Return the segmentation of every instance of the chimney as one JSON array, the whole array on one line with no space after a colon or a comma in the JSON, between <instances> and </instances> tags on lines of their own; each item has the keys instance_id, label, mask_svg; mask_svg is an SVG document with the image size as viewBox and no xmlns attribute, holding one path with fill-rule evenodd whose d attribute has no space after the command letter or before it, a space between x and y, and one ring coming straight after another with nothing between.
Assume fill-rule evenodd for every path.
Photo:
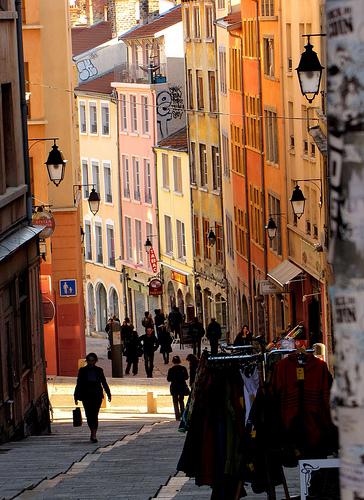
<instances>
[{"instance_id":1,"label":"chimney","mask_svg":"<svg viewBox=\"0 0 364 500\"><path fill-rule=\"evenodd\" d=\"M149 19L149 0L139 0L139 6L140 20L140 24L147 24Z\"/></svg>"}]
</instances>

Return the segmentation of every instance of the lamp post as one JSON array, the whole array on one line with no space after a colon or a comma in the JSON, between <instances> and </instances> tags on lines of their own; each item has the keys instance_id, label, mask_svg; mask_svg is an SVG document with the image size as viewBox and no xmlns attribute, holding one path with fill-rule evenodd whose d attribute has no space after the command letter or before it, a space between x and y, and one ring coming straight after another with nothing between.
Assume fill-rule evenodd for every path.
<instances>
[{"instance_id":1,"label":"lamp post","mask_svg":"<svg viewBox=\"0 0 364 500\"><path fill-rule=\"evenodd\" d=\"M276 236L277 230L277 226L273 218L271 216L266 227L268 235L268 238L272 241Z\"/></svg>"},{"instance_id":2,"label":"lamp post","mask_svg":"<svg viewBox=\"0 0 364 500\"><path fill-rule=\"evenodd\" d=\"M89 207L90 210L93 215L96 215L99 210L100 202L100 197L98 193L96 192L94 184L76 184L78 185L73 185L74 203L75 206L78 206L79 199L78 196L80 192L82 187L88 187L92 186L92 189L88 197L88 201Z\"/></svg>"},{"instance_id":3,"label":"lamp post","mask_svg":"<svg viewBox=\"0 0 364 500\"><path fill-rule=\"evenodd\" d=\"M303 215L305 207L305 203L306 199L302 191L297 183L300 182L310 182L314 183L316 187L320 190L320 200L319 202L321 208L322 204L322 178L309 178L307 179L292 179L296 184L294 189L290 200L292 205L293 212L298 219ZM315 184L319 181L319 185Z\"/></svg>"},{"instance_id":4,"label":"lamp post","mask_svg":"<svg viewBox=\"0 0 364 500\"><path fill-rule=\"evenodd\" d=\"M34 144L31 145L28 150L29 151L38 143L42 141L54 141L51 151L49 153L47 161L45 163L47 167L49 178L57 187L61 183L64 178L65 171L65 167L67 162L64 158L62 151L57 146L56 142L59 138L53 137L55 138L34 138L28 139L29 142L34 141Z\"/></svg>"},{"instance_id":5,"label":"lamp post","mask_svg":"<svg viewBox=\"0 0 364 500\"><path fill-rule=\"evenodd\" d=\"M319 92L323 68L320 62L317 53L313 50L313 46L310 42L310 37L315 36L325 36L325 34L310 34L301 36L307 36L308 42L305 46L305 50L301 55L300 61L298 66L296 69L302 94L305 96L309 103L312 103L315 97Z\"/></svg>"}]
</instances>

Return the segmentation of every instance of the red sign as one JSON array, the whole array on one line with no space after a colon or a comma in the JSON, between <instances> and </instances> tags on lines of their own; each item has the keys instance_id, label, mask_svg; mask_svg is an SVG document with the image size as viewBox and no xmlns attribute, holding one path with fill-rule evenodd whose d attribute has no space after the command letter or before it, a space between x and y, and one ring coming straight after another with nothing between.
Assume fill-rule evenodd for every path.
<instances>
[{"instance_id":1,"label":"red sign","mask_svg":"<svg viewBox=\"0 0 364 500\"><path fill-rule=\"evenodd\" d=\"M42 210L44 211L39 211L34 214L32 218L32 221L33 225L44 226L46 226L44 228L39 235L40 238L46 238L51 237L53 233L55 228L55 221L53 216L50 212L46 211Z\"/></svg>"},{"instance_id":2,"label":"red sign","mask_svg":"<svg viewBox=\"0 0 364 500\"><path fill-rule=\"evenodd\" d=\"M149 283L149 295L152 296L158 296L163 294L163 286L161 280L157 278L153 278Z\"/></svg>"},{"instance_id":3,"label":"red sign","mask_svg":"<svg viewBox=\"0 0 364 500\"><path fill-rule=\"evenodd\" d=\"M157 271L157 258L156 256L153 248L150 248L149 253L149 258L151 267L154 273L158 272Z\"/></svg>"}]
</instances>

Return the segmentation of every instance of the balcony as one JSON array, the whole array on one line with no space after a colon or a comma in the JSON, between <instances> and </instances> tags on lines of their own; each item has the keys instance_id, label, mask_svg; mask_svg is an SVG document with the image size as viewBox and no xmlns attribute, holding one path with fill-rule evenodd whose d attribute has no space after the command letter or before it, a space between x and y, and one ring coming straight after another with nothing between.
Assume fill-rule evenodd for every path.
<instances>
[{"instance_id":1,"label":"balcony","mask_svg":"<svg viewBox=\"0 0 364 500\"><path fill-rule=\"evenodd\" d=\"M123 83L155 84L162 83L166 83L167 80L166 75L166 64L160 64L158 69L156 71L152 71L144 66L140 65L125 63L114 68L115 81Z\"/></svg>"}]
</instances>

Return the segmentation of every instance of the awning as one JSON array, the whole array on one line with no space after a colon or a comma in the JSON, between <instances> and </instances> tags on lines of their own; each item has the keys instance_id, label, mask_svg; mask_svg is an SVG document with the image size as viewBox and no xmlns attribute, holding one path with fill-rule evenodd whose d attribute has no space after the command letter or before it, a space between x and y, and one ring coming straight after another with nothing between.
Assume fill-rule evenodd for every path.
<instances>
[{"instance_id":1,"label":"awning","mask_svg":"<svg viewBox=\"0 0 364 500\"><path fill-rule=\"evenodd\" d=\"M319 126L310 127L309 132L313 139L321 154L326 158L327 158L328 153L327 138L322 131Z\"/></svg>"},{"instance_id":2,"label":"awning","mask_svg":"<svg viewBox=\"0 0 364 500\"><path fill-rule=\"evenodd\" d=\"M32 239L38 236L40 232L44 229L44 226L24 226L19 229L0 241L0 262L12 254Z\"/></svg>"},{"instance_id":3,"label":"awning","mask_svg":"<svg viewBox=\"0 0 364 500\"><path fill-rule=\"evenodd\" d=\"M299 276L304 271L289 261L285 259L281 264L268 273L268 277L270 278L280 286L283 287L288 284L295 278Z\"/></svg>"}]
</instances>

